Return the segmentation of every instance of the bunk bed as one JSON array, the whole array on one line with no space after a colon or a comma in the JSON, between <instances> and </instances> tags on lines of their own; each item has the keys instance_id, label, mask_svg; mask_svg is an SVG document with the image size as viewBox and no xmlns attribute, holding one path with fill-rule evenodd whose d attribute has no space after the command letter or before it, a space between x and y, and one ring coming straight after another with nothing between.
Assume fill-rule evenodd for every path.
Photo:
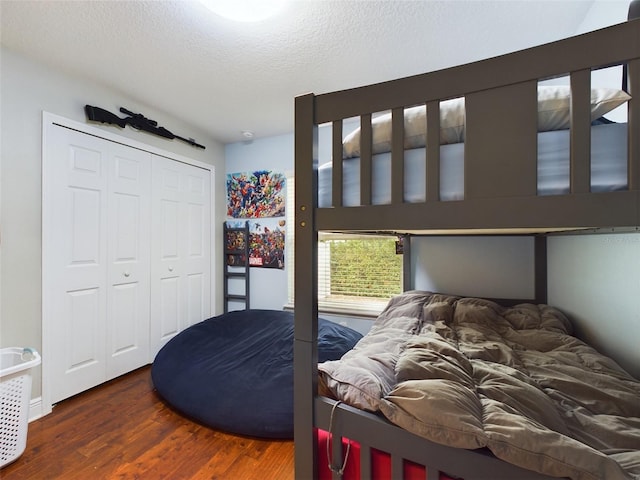
<instances>
[{"instance_id":1,"label":"bunk bed","mask_svg":"<svg viewBox=\"0 0 640 480\"><path fill-rule=\"evenodd\" d=\"M319 458L331 463L332 479L343 478L339 468L346 455L357 456L361 478L380 478L374 470L378 451L389 457L390 478L402 479L408 463L426 466L425 479L439 479L441 471L456 479L548 479L554 477L506 462L480 448L455 448L424 439L376 414L319 394L317 351L317 242L319 232L389 232L410 237L417 234L480 235L532 234L536 252L535 299L516 299L512 303L546 304L546 236L558 232L640 231L640 67L640 19L630 20L640 6L639 0L631 2L629 22L514 53L448 69L334 93L301 95L295 99L295 156L296 190L295 261L294 420L296 479L318 478ZM597 185L599 160L592 160L592 141L606 125L594 123L591 80L591 71L624 64L627 122L613 127L622 132L623 181L602 187ZM561 128L569 143L565 176L557 189L546 189L540 170L539 88L546 80L569 76L569 128ZM443 103L464 98L464 131L447 146L442 140ZM423 141L415 146L406 140L407 111L425 107ZM331 164L318 168L318 125L332 125ZM378 151L375 138L379 111L387 113L388 153ZM447 147L464 150L457 174L443 173ZM344 144L343 123L355 117L360 119L354 148ZM406 185L418 177L410 164L415 154L421 159L420 187L413 191ZM318 436L332 437L330 453L318 448ZM388 178L384 193L378 192L377 177ZM345 178L350 170L356 171L357 183L355 187ZM445 193L452 177L456 186L453 195ZM376 166L378 155L386 155L386 159Z\"/></svg>"}]
</instances>

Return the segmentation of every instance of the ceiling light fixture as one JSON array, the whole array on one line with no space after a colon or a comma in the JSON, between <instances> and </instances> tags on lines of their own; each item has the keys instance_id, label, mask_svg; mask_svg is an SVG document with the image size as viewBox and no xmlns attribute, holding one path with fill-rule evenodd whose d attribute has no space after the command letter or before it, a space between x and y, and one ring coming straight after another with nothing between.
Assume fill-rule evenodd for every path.
<instances>
[{"instance_id":1,"label":"ceiling light fixture","mask_svg":"<svg viewBox=\"0 0 640 480\"><path fill-rule=\"evenodd\" d=\"M255 22L264 20L277 14L283 7L287 0L200 0L206 7L216 14L228 19L241 22Z\"/></svg>"}]
</instances>

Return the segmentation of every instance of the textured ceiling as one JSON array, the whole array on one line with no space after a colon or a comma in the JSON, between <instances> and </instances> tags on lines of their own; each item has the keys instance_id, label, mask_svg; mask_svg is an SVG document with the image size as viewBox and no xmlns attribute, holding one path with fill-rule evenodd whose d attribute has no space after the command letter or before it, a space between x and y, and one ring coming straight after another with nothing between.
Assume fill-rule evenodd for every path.
<instances>
[{"instance_id":1,"label":"textured ceiling","mask_svg":"<svg viewBox=\"0 0 640 480\"><path fill-rule=\"evenodd\" d=\"M3 46L60 70L110 88L206 130L223 143L239 141L243 130L255 131L256 138L293 131L293 97L306 92L323 93L425 72L513 51L575 34L594 0L485 0L359 1L300 0L289 2L278 17L258 23L238 23L219 18L194 1L1 1L1 37Z\"/></svg>"}]
</instances>

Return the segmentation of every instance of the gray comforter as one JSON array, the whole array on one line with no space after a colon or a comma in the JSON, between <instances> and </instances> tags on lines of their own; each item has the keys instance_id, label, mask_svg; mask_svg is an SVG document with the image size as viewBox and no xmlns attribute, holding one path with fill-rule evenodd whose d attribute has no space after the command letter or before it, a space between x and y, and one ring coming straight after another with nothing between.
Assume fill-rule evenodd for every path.
<instances>
[{"instance_id":1,"label":"gray comforter","mask_svg":"<svg viewBox=\"0 0 640 480\"><path fill-rule=\"evenodd\" d=\"M319 365L321 393L366 410L380 412L392 422L432 441L451 446L470 449L487 447L499 458L522 467L552 476L581 480L640 479L640 382L629 375L614 362L573 336L570 323L564 315L550 306L525 304L506 309L490 301L412 291L393 298L367 335L339 361L326 362Z\"/></svg>"}]
</instances>

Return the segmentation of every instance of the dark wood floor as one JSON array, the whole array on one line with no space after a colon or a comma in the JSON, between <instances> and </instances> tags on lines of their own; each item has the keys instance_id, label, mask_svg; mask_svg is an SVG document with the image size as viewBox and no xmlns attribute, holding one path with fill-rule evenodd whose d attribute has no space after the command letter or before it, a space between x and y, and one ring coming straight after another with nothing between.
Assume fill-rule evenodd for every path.
<instances>
[{"instance_id":1,"label":"dark wood floor","mask_svg":"<svg viewBox=\"0 0 640 480\"><path fill-rule=\"evenodd\" d=\"M155 393L150 377L150 367L145 367L82 394L59 403L50 414L29 424L26 450L17 460L0 470L0 478L7 480L30 479L147 479L286 480L294 478L293 453L293 441L273 441L229 435L192 422L167 407Z\"/></svg>"}]
</instances>

